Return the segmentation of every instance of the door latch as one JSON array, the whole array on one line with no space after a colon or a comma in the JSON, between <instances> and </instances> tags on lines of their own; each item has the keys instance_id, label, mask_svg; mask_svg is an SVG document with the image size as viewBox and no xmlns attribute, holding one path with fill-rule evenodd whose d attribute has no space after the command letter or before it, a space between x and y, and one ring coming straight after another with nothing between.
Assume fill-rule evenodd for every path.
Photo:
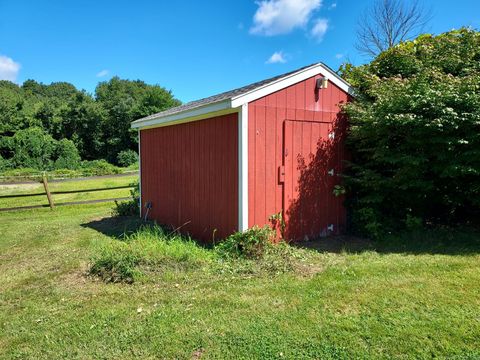
<instances>
[{"instance_id":1,"label":"door latch","mask_svg":"<svg viewBox=\"0 0 480 360\"><path fill-rule=\"evenodd\" d=\"M330 169L328 172L329 177L330 176L334 176L334 169Z\"/></svg>"}]
</instances>

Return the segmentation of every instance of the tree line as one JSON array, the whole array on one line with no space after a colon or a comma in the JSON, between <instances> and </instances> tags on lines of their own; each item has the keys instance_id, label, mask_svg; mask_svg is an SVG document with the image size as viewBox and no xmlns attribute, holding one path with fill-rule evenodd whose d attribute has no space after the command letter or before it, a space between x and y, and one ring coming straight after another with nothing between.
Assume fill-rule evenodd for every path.
<instances>
[{"instance_id":1,"label":"tree line","mask_svg":"<svg viewBox=\"0 0 480 360\"><path fill-rule=\"evenodd\" d=\"M138 145L137 132L130 128L130 121L179 105L180 101L175 98L171 92L158 85L149 85L140 80L132 81L115 77L108 81L99 83L92 95L66 82L58 82L47 85L30 79L20 85L7 81L0 81L0 170L16 168L32 168L40 170L61 169L76 169L84 162L102 159L116 165L127 166L136 161Z\"/></svg>"}]
</instances>

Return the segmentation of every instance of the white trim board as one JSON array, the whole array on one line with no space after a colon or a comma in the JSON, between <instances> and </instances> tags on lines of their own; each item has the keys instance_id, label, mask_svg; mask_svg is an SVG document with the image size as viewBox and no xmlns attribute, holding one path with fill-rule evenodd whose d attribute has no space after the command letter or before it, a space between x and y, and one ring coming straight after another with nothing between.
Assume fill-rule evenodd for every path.
<instances>
[{"instance_id":1,"label":"white trim board","mask_svg":"<svg viewBox=\"0 0 480 360\"><path fill-rule=\"evenodd\" d=\"M245 231L249 228L248 219L248 147L248 104L243 104L239 112L238 119L238 231Z\"/></svg>"},{"instance_id":2,"label":"white trim board","mask_svg":"<svg viewBox=\"0 0 480 360\"><path fill-rule=\"evenodd\" d=\"M138 131L138 150L139 170L139 215L141 219L142 217L142 205L143 207L142 200L142 179L141 154L141 133L139 128Z\"/></svg>"}]
</instances>

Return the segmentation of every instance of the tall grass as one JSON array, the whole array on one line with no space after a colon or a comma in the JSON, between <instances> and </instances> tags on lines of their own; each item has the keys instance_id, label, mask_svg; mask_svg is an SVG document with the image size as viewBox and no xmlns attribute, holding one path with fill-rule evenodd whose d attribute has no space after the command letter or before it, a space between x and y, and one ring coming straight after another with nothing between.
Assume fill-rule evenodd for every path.
<instances>
[{"instance_id":1,"label":"tall grass","mask_svg":"<svg viewBox=\"0 0 480 360\"><path fill-rule=\"evenodd\" d=\"M157 226L143 228L120 241L112 239L102 243L98 246L92 259L91 274L97 275L107 282L125 282L130 283L144 278L147 273L155 273L169 271L184 271L193 270L214 273L247 275L263 273L278 274L299 269L301 265L314 255L308 251L292 247L285 243L272 244L272 231L265 228L253 228L244 233L235 233L215 247L210 249L203 247L190 238L176 233L171 233Z\"/></svg>"},{"instance_id":2,"label":"tall grass","mask_svg":"<svg viewBox=\"0 0 480 360\"><path fill-rule=\"evenodd\" d=\"M142 277L145 271L158 271L166 267L180 267L185 270L190 269L199 269L206 266L212 261L214 254L210 251L201 247L190 238L174 233L168 233L163 228L156 226L144 227L132 235L126 236L120 241L112 239L102 243L96 247L91 266L90 273L98 275L106 282L126 282L130 283Z\"/></svg>"}]
</instances>

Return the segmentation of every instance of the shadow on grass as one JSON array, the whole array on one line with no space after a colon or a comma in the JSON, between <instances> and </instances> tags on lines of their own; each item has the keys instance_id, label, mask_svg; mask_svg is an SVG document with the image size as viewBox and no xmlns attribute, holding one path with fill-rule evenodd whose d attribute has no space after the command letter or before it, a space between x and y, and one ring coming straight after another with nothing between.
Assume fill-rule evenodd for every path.
<instances>
[{"instance_id":1,"label":"shadow on grass","mask_svg":"<svg viewBox=\"0 0 480 360\"><path fill-rule=\"evenodd\" d=\"M138 216L113 216L111 217L107 217L91 221L90 222L81 224L82 227L89 228L97 231L112 238L123 239L124 237L136 232L141 228L147 226L152 226L154 223L146 222L142 221Z\"/></svg>"},{"instance_id":2,"label":"shadow on grass","mask_svg":"<svg viewBox=\"0 0 480 360\"><path fill-rule=\"evenodd\" d=\"M93 229L109 237L122 241L128 236L139 231L139 230L157 227L160 227L164 230L167 237L173 234L178 234L186 240L190 239L188 236L178 233L177 229L151 221L144 221L137 216L112 216L90 221L91 222L81 224L82 227ZM205 248L210 249L213 245L209 243L200 241L195 239L191 239L199 246Z\"/></svg>"},{"instance_id":3,"label":"shadow on grass","mask_svg":"<svg viewBox=\"0 0 480 360\"><path fill-rule=\"evenodd\" d=\"M386 237L382 240L376 241L350 236L341 236L322 238L306 242L300 242L293 245L300 247L313 250L320 252L339 253L343 252L355 254L370 251L374 251L378 253L419 254L468 255L480 254L480 230L470 229L437 229L433 230L424 230L401 234L395 236L391 235Z\"/></svg>"},{"instance_id":4,"label":"shadow on grass","mask_svg":"<svg viewBox=\"0 0 480 360\"><path fill-rule=\"evenodd\" d=\"M293 246L320 252L337 253L361 253L369 251L374 251L378 253L429 254L460 255L471 255L480 254L480 229L435 229L411 232L394 236L390 235L379 241L374 241L363 238L351 236L338 236L322 238L305 242L292 243ZM81 224L82 227L90 228L108 236L120 240L146 226L154 226L153 222L143 222L138 216L119 216L115 217L107 217ZM212 247L204 243L196 241L202 247Z\"/></svg>"}]
</instances>

